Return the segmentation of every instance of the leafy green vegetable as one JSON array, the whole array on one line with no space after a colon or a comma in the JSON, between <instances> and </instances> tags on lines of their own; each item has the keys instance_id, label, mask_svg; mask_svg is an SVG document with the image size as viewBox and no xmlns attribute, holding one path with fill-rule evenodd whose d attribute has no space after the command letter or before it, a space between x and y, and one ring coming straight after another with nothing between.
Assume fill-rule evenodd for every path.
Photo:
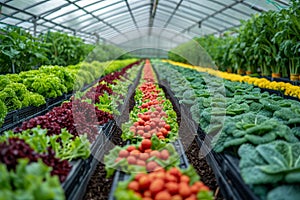
<instances>
[{"instance_id":1,"label":"leafy green vegetable","mask_svg":"<svg viewBox=\"0 0 300 200\"><path fill-rule=\"evenodd\" d=\"M5 165L0 163L0 200L9 200L24 199L31 200L38 199L61 200L65 199L64 192L60 184L58 176L50 176L51 168L46 165L40 160L37 162L28 164L28 159L20 159L15 171L8 171Z\"/></svg>"},{"instance_id":2,"label":"leafy green vegetable","mask_svg":"<svg viewBox=\"0 0 300 200\"><path fill-rule=\"evenodd\" d=\"M290 183L300 183L300 143L295 143L291 144L284 141L277 140L279 141L274 141L267 144L258 145L257 148L249 144L245 144L241 146L238 152L241 158L240 163L241 174L243 178L247 184L273 184L281 182Z\"/></svg>"},{"instance_id":3,"label":"leafy green vegetable","mask_svg":"<svg viewBox=\"0 0 300 200\"><path fill-rule=\"evenodd\" d=\"M8 138L15 137L22 139L33 148L36 152L41 153L47 152L47 147L51 147L55 151L55 155L59 158L63 160L69 160L69 161L81 158L86 160L90 155L90 144L88 139L86 135L82 135L75 137L71 134L65 129L61 129L61 134L57 135L50 135L52 136L47 135L47 129L42 129L39 127L29 129L17 134L12 131L6 131L0 138L0 142L6 141Z\"/></svg>"}]
</instances>

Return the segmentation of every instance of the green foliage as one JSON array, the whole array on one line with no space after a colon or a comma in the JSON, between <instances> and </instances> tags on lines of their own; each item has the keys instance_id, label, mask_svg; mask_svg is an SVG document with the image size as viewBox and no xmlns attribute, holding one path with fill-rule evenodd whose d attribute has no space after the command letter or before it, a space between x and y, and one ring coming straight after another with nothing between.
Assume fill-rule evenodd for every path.
<instances>
[{"instance_id":1,"label":"green foliage","mask_svg":"<svg viewBox=\"0 0 300 200\"><path fill-rule=\"evenodd\" d=\"M283 141L274 141L267 144L263 144L256 147L248 144L242 145L239 150L239 154L241 158L240 163L241 174L243 178L247 184L275 184L279 182L290 183L300 183L300 143L295 143L291 144Z\"/></svg>"},{"instance_id":2,"label":"green foliage","mask_svg":"<svg viewBox=\"0 0 300 200\"><path fill-rule=\"evenodd\" d=\"M1 100L0 101L0 128L4 122L6 116L8 111L6 106L4 102Z\"/></svg>"},{"instance_id":3,"label":"green foliage","mask_svg":"<svg viewBox=\"0 0 300 200\"><path fill-rule=\"evenodd\" d=\"M0 200L33 199L31 200L38 199L60 200L64 200L65 198L64 192L60 184L58 176L50 176L51 168L46 165L40 160L34 163L28 163L28 159L20 159L15 171L8 171L4 164L0 164Z\"/></svg>"},{"instance_id":4,"label":"green foliage","mask_svg":"<svg viewBox=\"0 0 300 200\"><path fill-rule=\"evenodd\" d=\"M4 28L0 29L0 64L1 68L0 69L0 73L14 73L26 70L30 70L33 67L41 64L47 60L46 53L46 48L42 45L41 45L39 41L31 35L25 31L19 28L11 27L7 27L9 28Z\"/></svg>"},{"instance_id":5,"label":"green foliage","mask_svg":"<svg viewBox=\"0 0 300 200\"><path fill-rule=\"evenodd\" d=\"M300 15L300 5L299 1L292 1L291 6L285 9L278 11L271 10L260 14L254 15L247 21L241 21L242 25L238 28L232 30L219 37L213 36L206 36L194 39L203 47L212 58L217 66L222 70L229 68L241 69L250 71L253 73L260 71L262 75L270 75L270 73L281 73L284 77L288 74L296 74L300 73L299 67L300 61L300 55L299 51L300 43L300 25L299 21ZM169 59L180 62L187 63L187 60L179 57L183 55L181 52L193 52L197 51L193 49L190 42L188 42L177 47L169 52Z\"/></svg>"},{"instance_id":6,"label":"green foliage","mask_svg":"<svg viewBox=\"0 0 300 200\"><path fill-rule=\"evenodd\" d=\"M40 36L40 38L44 46L49 50L45 53L47 53L47 56L48 60L43 64L52 65L57 65L62 66L73 65L83 61L88 54L94 47L93 45L89 45L84 43L81 39L64 33L54 32L47 32L47 33Z\"/></svg>"},{"instance_id":7,"label":"green foliage","mask_svg":"<svg viewBox=\"0 0 300 200\"><path fill-rule=\"evenodd\" d=\"M63 160L68 160L70 161L81 158L82 159L87 159L90 155L90 144L88 140L86 135L82 135L75 137L71 134L65 129L61 129L61 134L48 136L47 133L47 129L42 129L39 127L23 131L22 133L16 134L12 131L7 131L0 137L0 141L5 141L9 138L16 137L22 139L33 148L36 152L41 153L46 153L49 146L55 151L55 155L59 158Z\"/></svg>"}]
</instances>

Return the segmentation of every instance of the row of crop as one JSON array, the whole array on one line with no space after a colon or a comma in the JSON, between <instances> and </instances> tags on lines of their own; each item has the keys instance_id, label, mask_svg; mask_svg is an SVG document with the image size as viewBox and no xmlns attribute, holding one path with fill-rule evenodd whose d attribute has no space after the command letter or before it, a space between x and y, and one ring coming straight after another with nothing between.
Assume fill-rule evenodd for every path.
<instances>
[{"instance_id":1,"label":"row of crop","mask_svg":"<svg viewBox=\"0 0 300 200\"><path fill-rule=\"evenodd\" d=\"M2 124L7 113L11 111L29 106L39 106L46 103L46 98L54 98L73 91L81 89L83 86L93 82L102 76L117 70L135 61L135 58L123 61L118 61L99 63L100 62L84 63L79 63L81 64L66 67L54 66L43 66L38 70L34 70L23 72L16 74L0 75L0 125Z\"/></svg>"},{"instance_id":2,"label":"row of crop","mask_svg":"<svg viewBox=\"0 0 300 200\"><path fill-rule=\"evenodd\" d=\"M65 33L53 32L48 32L37 37L32 36L31 34L20 28L12 27L5 28L0 28L0 42L0 66L1 64L0 74L13 73L18 73L20 72L38 68L42 65L56 65L63 66L74 65L85 60L89 62L94 61L103 62L116 59L124 59L131 58L131 56L121 49L113 45L101 44L97 44L97 46L89 44L85 44L82 39Z\"/></svg>"},{"instance_id":3,"label":"row of crop","mask_svg":"<svg viewBox=\"0 0 300 200\"><path fill-rule=\"evenodd\" d=\"M209 68L205 68L193 66L188 64L178 63L179 62L168 61L169 63L187 68L196 70L200 72L203 72L208 73L214 76L225 79L230 81L250 84L256 86L260 88L264 88L278 91L287 96L295 97L296 98L300 99L300 87L298 86L293 85L289 83L270 81L264 78L259 78L248 76L243 76L235 74L224 72L223 72Z\"/></svg>"},{"instance_id":4,"label":"row of crop","mask_svg":"<svg viewBox=\"0 0 300 200\"><path fill-rule=\"evenodd\" d=\"M140 68L135 65L129 65L118 72L114 72L102 77L100 81L86 92L76 94L70 101L64 102L61 106L53 108L51 111L42 116L36 117L24 122L21 127L16 128L12 131L5 132L0 137L0 150L1 154L0 163L1 176L0 181L0 195L6 199L16 199L20 198L33 199L66 199L61 184L66 181L73 166L70 161L89 158L91 144L96 140L99 133L99 126L106 124L108 121L113 119L114 110L118 110L119 104L113 104L104 111L99 109L99 105L100 99L107 95L111 98L120 98L120 95L126 95L115 90L116 84L123 84L117 88L124 88L129 86L135 78Z\"/></svg>"},{"instance_id":5,"label":"row of crop","mask_svg":"<svg viewBox=\"0 0 300 200\"><path fill-rule=\"evenodd\" d=\"M122 137L124 140L131 141L131 144L121 147L117 146L106 155L104 159L107 176L112 176L116 169L131 175L128 179L118 183L117 187L114 192L114 197L119 200L126 199L138 200L142 199L149 200L153 199L157 200L176 199L212 199L211 193L208 188L203 183L199 181L199 177L193 168L179 169L180 157L174 147L170 142L178 139L178 125L176 121L177 117L173 109L170 101L166 99L162 90L155 84L156 80L154 73L149 61L147 61L144 68L142 79L134 97L135 101L135 105L130 114L130 120L122 126Z\"/></svg>"},{"instance_id":6,"label":"row of crop","mask_svg":"<svg viewBox=\"0 0 300 200\"><path fill-rule=\"evenodd\" d=\"M160 62L156 62L156 69L160 73L160 77L168 82L172 90L181 103L189 106L193 120L208 134L208 138L212 138L211 144L215 152L228 152L234 155L240 159L240 166L241 175L246 183L250 185L254 192L262 199L280 199L280 194L288 190L293 199L299 196L300 181L299 174L300 145L299 141L300 137L300 102L293 100L288 100L275 95L270 95L266 92L262 93L259 88L255 88L251 85L243 83L227 81L203 72L199 72L195 70L180 67Z\"/></svg>"},{"instance_id":7,"label":"row of crop","mask_svg":"<svg viewBox=\"0 0 300 200\"><path fill-rule=\"evenodd\" d=\"M220 70L224 71L229 70L244 74L246 70L248 74L259 73L264 76L272 76L277 77L279 76L286 77L290 76L290 80L299 80L299 76L300 56L299 51L300 29L299 19L300 15L300 2L297 0L293 0L287 8L277 11L271 10L267 12L263 12L258 15L253 15L248 21L242 21L242 25L234 30L229 31L221 36L207 36L193 39L194 43L200 45L206 50ZM196 48L192 48L191 41L189 45L183 44L174 49L169 52L169 58L175 61L184 62L188 62L191 60L189 56ZM191 63L198 65L200 63Z\"/></svg>"}]
</instances>

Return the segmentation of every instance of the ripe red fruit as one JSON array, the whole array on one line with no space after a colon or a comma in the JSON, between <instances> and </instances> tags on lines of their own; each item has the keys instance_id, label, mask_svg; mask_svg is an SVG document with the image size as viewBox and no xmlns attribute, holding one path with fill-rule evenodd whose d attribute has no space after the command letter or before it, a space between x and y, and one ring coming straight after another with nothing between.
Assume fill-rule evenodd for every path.
<instances>
[{"instance_id":1,"label":"ripe red fruit","mask_svg":"<svg viewBox=\"0 0 300 200\"><path fill-rule=\"evenodd\" d=\"M197 194L200 190L200 188L198 188L198 186L194 184L195 185L193 185L190 187L191 191L193 194Z\"/></svg>"},{"instance_id":2,"label":"ripe red fruit","mask_svg":"<svg viewBox=\"0 0 300 200\"><path fill-rule=\"evenodd\" d=\"M138 191L139 189L139 185L137 181L133 181L128 184L128 189L135 191Z\"/></svg>"},{"instance_id":3,"label":"ripe red fruit","mask_svg":"<svg viewBox=\"0 0 300 200\"><path fill-rule=\"evenodd\" d=\"M144 126L145 122L144 120L139 120L138 122L140 126Z\"/></svg>"},{"instance_id":4,"label":"ripe red fruit","mask_svg":"<svg viewBox=\"0 0 300 200\"><path fill-rule=\"evenodd\" d=\"M154 180L150 185L150 188L149 188L152 195L155 195L164 189L164 182L160 179L156 179L158 180Z\"/></svg>"},{"instance_id":5,"label":"ripe red fruit","mask_svg":"<svg viewBox=\"0 0 300 200\"><path fill-rule=\"evenodd\" d=\"M169 172L170 174L178 178L180 178L181 174L180 170L178 168L174 167L170 169Z\"/></svg>"},{"instance_id":6,"label":"ripe red fruit","mask_svg":"<svg viewBox=\"0 0 300 200\"><path fill-rule=\"evenodd\" d=\"M168 131L172 130L171 129L170 125L168 124L167 124L163 127Z\"/></svg>"},{"instance_id":7,"label":"ripe red fruit","mask_svg":"<svg viewBox=\"0 0 300 200\"><path fill-rule=\"evenodd\" d=\"M180 182L184 182L188 184L189 184L190 180L190 178L188 176L184 175L183 174L180 178Z\"/></svg>"},{"instance_id":8,"label":"ripe red fruit","mask_svg":"<svg viewBox=\"0 0 300 200\"><path fill-rule=\"evenodd\" d=\"M158 158L160 158L160 152L156 150L154 150L150 152L150 157L154 157L154 156Z\"/></svg>"},{"instance_id":9,"label":"ripe red fruit","mask_svg":"<svg viewBox=\"0 0 300 200\"><path fill-rule=\"evenodd\" d=\"M144 139L144 141L143 139L141 143L142 149L147 150L145 149L150 149L152 144L152 143L150 139Z\"/></svg>"},{"instance_id":10,"label":"ripe red fruit","mask_svg":"<svg viewBox=\"0 0 300 200\"><path fill-rule=\"evenodd\" d=\"M138 150L134 150L130 152L130 156L134 156L134 157L138 158L140 154L140 151Z\"/></svg>"},{"instance_id":11,"label":"ripe red fruit","mask_svg":"<svg viewBox=\"0 0 300 200\"><path fill-rule=\"evenodd\" d=\"M179 186L179 194L183 197L187 197L191 195L191 190L188 184L186 183L180 183Z\"/></svg>"},{"instance_id":12,"label":"ripe red fruit","mask_svg":"<svg viewBox=\"0 0 300 200\"><path fill-rule=\"evenodd\" d=\"M140 130L144 130L144 126L137 126L137 128L135 129Z\"/></svg>"},{"instance_id":13,"label":"ripe red fruit","mask_svg":"<svg viewBox=\"0 0 300 200\"><path fill-rule=\"evenodd\" d=\"M150 139L152 135L149 133L144 133L143 136L145 139Z\"/></svg>"},{"instance_id":14,"label":"ripe red fruit","mask_svg":"<svg viewBox=\"0 0 300 200\"><path fill-rule=\"evenodd\" d=\"M179 194L177 195L172 196L171 200L183 200L183 196L182 198Z\"/></svg>"},{"instance_id":15,"label":"ripe red fruit","mask_svg":"<svg viewBox=\"0 0 300 200\"><path fill-rule=\"evenodd\" d=\"M151 197L152 196L150 190L146 190L143 194L144 197Z\"/></svg>"},{"instance_id":16,"label":"ripe red fruit","mask_svg":"<svg viewBox=\"0 0 300 200\"><path fill-rule=\"evenodd\" d=\"M166 174L165 180L168 182L177 182L177 178L169 173L168 171Z\"/></svg>"},{"instance_id":17,"label":"ripe red fruit","mask_svg":"<svg viewBox=\"0 0 300 200\"><path fill-rule=\"evenodd\" d=\"M133 165L136 164L137 161L135 157L134 156L131 156L127 157L127 159L128 163Z\"/></svg>"},{"instance_id":18,"label":"ripe red fruit","mask_svg":"<svg viewBox=\"0 0 300 200\"><path fill-rule=\"evenodd\" d=\"M133 124L136 128L139 124L138 122L134 122Z\"/></svg>"},{"instance_id":19,"label":"ripe red fruit","mask_svg":"<svg viewBox=\"0 0 300 200\"><path fill-rule=\"evenodd\" d=\"M177 183L173 182L168 182L165 186L169 193L173 195L178 194L179 190L179 187Z\"/></svg>"},{"instance_id":20,"label":"ripe red fruit","mask_svg":"<svg viewBox=\"0 0 300 200\"><path fill-rule=\"evenodd\" d=\"M163 133L161 132L157 132L156 135L159 139L160 136L163 136Z\"/></svg>"},{"instance_id":21,"label":"ripe red fruit","mask_svg":"<svg viewBox=\"0 0 300 200\"><path fill-rule=\"evenodd\" d=\"M150 187L151 181L146 175L144 176L142 176L139 180L139 188L142 190L146 190ZM150 194L149 198L151 196L151 192Z\"/></svg>"},{"instance_id":22,"label":"ripe red fruit","mask_svg":"<svg viewBox=\"0 0 300 200\"><path fill-rule=\"evenodd\" d=\"M144 135L144 131L143 130L139 130L138 129L137 134L141 136Z\"/></svg>"},{"instance_id":23,"label":"ripe red fruit","mask_svg":"<svg viewBox=\"0 0 300 200\"><path fill-rule=\"evenodd\" d=\"M142 160L138 159L136 164L140 166L146 166L146 162Z\"/></svg>"},{"instance_id":24,"label":"ripe red fruit","mask_svg":"<svg viewBox=\"0 0 300 200\"><path fill-rule=\"evenodd\" d=\"M142 200L154 200L150 197L143 197Z\"/></svg>"},{"instance_id":25,"label":"ripe red fruit","mask_svg":"<svg viewBox=\"0 0 300 200\"><path fill-rule=\"evenodd\" d=\"M163 160L167 160L169 157L169 152L168 151L164 149L164 150L161 151L160 159L161 158Z\"/></svg>"},{"instance_id":26,"label":"ripe red fruit","mask_svg":"<svg viewBox=\"0 0 300 200\"><path fill-rule=\"evenodd\" d=\"M149 160L149 156L150 157L148 153L141 153L139 157L141 160L146 161L148 158Z\"/></svg>"},{"instance_id":27,"label":"ripe red fruit","mask_svg":"<svg viewBox=\"0 0 300 200\"><path fill-rule=\"evenodd\" d=\"M153 172L158 165L155 161L149 161L151 162L147 163L146 167L147 171L151 172L152 170Z\"/></svg>"},{"instance_id":28,"label":"ripe red fruit","mask_svg":"<svg viewBox=\"0 0 300 200\"><path fill-rule=\"evenodd\" d=\"M167 136L168 132L165 128L161 128L160 131L161 132L162 132L165 137Z\"/></svg>"},{"instance_id":29,"label":"ripe red fruit","mask_svg":"<svg viewBox=\"0 0 300 200\"><path fill-rule=\"evenodd\" d=\"M150 131L151 130L151 126L149 125L145 125L144 130L146 131Z\"/></svg>"},{"instance_id":30,"label":"ripe red fruit","mask_svg":"<svg viewBox=\"0 0 300 200\"><path fill-rule=\"evenodd\" d=\"M166 137L162 136L157 137L162 140L165 139L165 138Z\"/></svg>"},{"instance_id":31,"label":"ripe red fruit","mask_svg":"<svg viewBox=\"0 0 300 200\"><path fill-rule=\"evenodd\" d=\"M187 198L184 200L197 200L197 199L196 195L192 195Z\"/></svg>"},{"instance_id":32,"label":"ripe red fruit","mask_svg":"<svg viewBox=\"0 0 300 200\"><path fill-rule=\"evenodd\" d=\"M156 197L155 195L155 200L171 200L171 196L167 191L164 191L157 193Z\"/></svg>"},{"instance_id":33,"label":"ripe red fruit","mask_svg":"<svg viewBox=\"0 0 300 200\"><path fill-rule=\"evenodd\" d=\"M135 146L129 146L128 148L127 146L127 151L130 152L137 149L136 148Z\"/></svg>"},{"instance_id":34,"label":"ripe red fruit","mask_svg":"<svg viewBox=\"0 0 300 200\"><path fill-rule=\"evenodd\" d=\"M121 150L119 153L119 157L121 158L125 158L129 156L129 152L125 150Z\"/></svg>"}]
</instances>

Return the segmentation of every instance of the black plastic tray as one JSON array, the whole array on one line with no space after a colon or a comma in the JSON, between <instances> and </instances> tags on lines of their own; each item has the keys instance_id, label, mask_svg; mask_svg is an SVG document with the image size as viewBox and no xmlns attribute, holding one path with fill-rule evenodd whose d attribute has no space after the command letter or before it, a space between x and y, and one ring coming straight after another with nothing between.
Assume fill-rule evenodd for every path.
<instances>
[{"instance_id":1,"label":"black plastic tray","mask_svg":"<svg viewBox=\"0 0 300 200\"><path fill-rule=\"evenodd\" d=\"M198 145L202 147L206 154L206 160L213 170L216 177L217 182L220 187L221 192L226 200L231 199L235 200L246 199L257 200L259 199L253 192L246 183L245 183L240 175L239 166L238 168L239 163L238 159L228 154L222 153L217 153L212 150L210 150L204 142L198 137L197 141Z\"/></svg>"}]
</instances>

